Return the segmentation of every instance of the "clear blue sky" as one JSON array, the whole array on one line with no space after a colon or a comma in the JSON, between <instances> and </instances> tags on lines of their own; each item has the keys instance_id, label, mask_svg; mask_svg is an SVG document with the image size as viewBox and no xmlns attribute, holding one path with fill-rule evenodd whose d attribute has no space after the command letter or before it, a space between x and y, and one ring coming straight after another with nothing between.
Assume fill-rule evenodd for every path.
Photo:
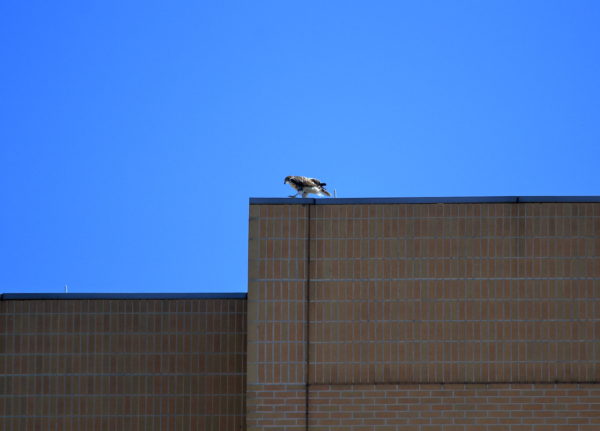
<instances>
[{"instance_id":1,"label":"clear blue sky","mask_svg":"<svg viewBox=\"0 0 600 431\"><path fill-rule=\"evenodd\" d=\"M286 175L314 176L328 183L342 197L407 196L600 195L600 2L594 0L408 1L31 1L8 0L0 2L0 202L0 292L61 292L66 283L71 292L209 292L246 290L248 197L286 197L292 190L282 184Z\"/></svg>"}]
</instances>

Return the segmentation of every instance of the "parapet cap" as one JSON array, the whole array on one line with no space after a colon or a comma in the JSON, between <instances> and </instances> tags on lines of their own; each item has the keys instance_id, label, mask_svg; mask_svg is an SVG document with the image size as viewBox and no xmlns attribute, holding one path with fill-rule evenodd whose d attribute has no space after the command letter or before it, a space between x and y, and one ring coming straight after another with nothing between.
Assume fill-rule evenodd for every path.
<instances>
[{"instance_id":1,"label":"parapet cap","mask_svg":"<svg viewBox=\"0 0 600 431\"><path fill-rule=\"evenodd\" d=\"M0 295L1 301L8 300L179 300L202 299L247 299L247 293L243 292L237 292L233 293L8 293Z\"/></svg>"},{"instance_id":2,"label":"parapet cap","mask_svg":"<svg viewBox=\"0 0 600 431\"><path fill-rule=\"evenodd\" d=\"M329 205L384 204L462 204L485 203L600 203L600 196L489 196L487 197L383 197L361 198L261 198L251 197L249 201L250 205Z\"/></svg>"}]
</instances>

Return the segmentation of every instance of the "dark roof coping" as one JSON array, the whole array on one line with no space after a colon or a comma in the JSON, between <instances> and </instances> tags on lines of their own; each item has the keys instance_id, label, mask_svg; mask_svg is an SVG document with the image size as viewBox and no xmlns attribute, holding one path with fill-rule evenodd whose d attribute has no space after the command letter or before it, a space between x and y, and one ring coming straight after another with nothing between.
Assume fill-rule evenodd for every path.
<instances>
[{"instance_id":1,"label":"dark roof coping","mask_svg":"<svg viewBox=\"0 0 600 431\"><path fill-rule=\"evenodd\" d=\"M394 197L372 198L250 198L249 205L270 205L295 204L330 205L365 204L426 204L439 203L458 204L481 203L596 203L600 202L600 196L491 196L487 197Z\"/></svg>"},{"instance_id":2,"label":"dark roof coping","mask_svg":"<svg viewBox=\"0 0 600 431\"><path fill-rule=\"evenodd\" d=\"M247 293L241 292L233 293L6 293L0 295L0 300L97 300L171 300L194 299L247 299Z\"/></svg>"}]
</instances>

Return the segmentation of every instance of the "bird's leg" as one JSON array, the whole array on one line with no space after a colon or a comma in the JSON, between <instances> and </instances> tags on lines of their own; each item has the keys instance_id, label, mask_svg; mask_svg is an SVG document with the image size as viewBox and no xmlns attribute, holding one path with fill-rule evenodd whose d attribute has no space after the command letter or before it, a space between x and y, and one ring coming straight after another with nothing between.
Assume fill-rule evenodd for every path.
<instances>
[{"instance_id":1,"label":"bird's leg","mask_svg":"<svg viewBox=\"0 0 600 431\"><path fill-rule=\"evenodd\" d=\"M296 196L301 192L298 192L294 195L290 195L289 198L296 198Z\"/></svg>"},{"instance_id":2,"label":"bird's leg","mask_svg":"<svg viewBox=\"0 0 600 431\"><path fill-rule=\"evenodd\" d=\"M302 194L302 198L306 198L307 197L309 193L307 192L303 192Z\"/></svg>"}]
</instances>

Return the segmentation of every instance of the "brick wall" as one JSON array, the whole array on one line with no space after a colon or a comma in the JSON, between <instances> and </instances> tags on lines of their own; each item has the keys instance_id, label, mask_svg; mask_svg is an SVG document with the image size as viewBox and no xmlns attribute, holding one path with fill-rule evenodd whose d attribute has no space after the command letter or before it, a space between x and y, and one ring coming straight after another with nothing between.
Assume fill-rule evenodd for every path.
<instances>
[{"instance_id":1,"label":"brick wall","mask_svg":"<svg viewBox=\"0 0 600 431\"><path fill-rule=\"evenodd\" d=\"M416 384L394 385L379 384L375 385L316 385L311 387L310 410L310 430L315 431L526 431L532 430L573 431L597 431L600 427L600 384Z\"/></svg>"},{"instance_id":2,"label":"brick wall","mask_svg":"<svg viewBox=\"0 0 600 431\"><path fill-rule=\"evenodd\" d=\"M0 300L0 430L235 430L404 431L587 430L600 428L600 204L564 203L531 204L422 204L308 205L302 202L279 205L251 204L249 230L249 299L155 300Z\"/></svg>"},{"instance_id":3,"label":"brick wall","mask_svg":"<svg viewBox=\"0 0 600 431\"><path fill-rule=\"evenodd\" d=\"M600 378L598 341L600 325L600 204L433 204L429 205L319 205L314 207L311 273L311 383L438 382L473 382L594 381Z\"/></svg>"},{"instance_id":4,"label":"brick wall","mask_svg":"<svg viewBox=\"0 0 600 431\"><path fill-rule=\"evenodd\" d=\"M248 320L248 380L247 425L249 431L267 428L297 431L306 429L307 400L306 395L306 320L308 253L308 227L309 207L300 205L252 205L250 210Z\"/></svg>"},{"instance_id":5,"label":"brick wall","mask_svg":"<svg viewBox=\"0 0 600 431\"><path fill-rule=\"evenodd\" d=\"M425 430L510 429L586 429L595 423L577 415L549 415L545 422L505 422L490 420L494 407L485 391L502 390L507 399L521 399L520 405L531 406L548 391L580 390L572 384L588 384L581 394L547 402L543 410L593 411L600 374L600 204L565 203L523 204L251 205L250 237L249 330L249 381L248 426L252 429L281 429L284 424L306 429L302 414L309 418L309 429L330 430ZM403 422L401 410L385 412L386 421L373 423L374 399L398 405L404 390L414 393L412 410L426 409L432 386L423 384L437 384L440 392L457 383L474 394L467 403L452 402L435 421L432 417ZM330 413L315 410L319 396L329 400ZM340 407L351 398L358 417ZM452 422L454 416L473 419L471 423ZM469 417L471 408L486 413ZM289 409L283 399L287 396L294 399ZM362 384L372 385L365 397ZM303 384L306 405L300 403ZM291 382L296 386L284 395ZM445 395L446 404L455 395Z\"/></svg>"},{"instance_id":6,"label":"brick wall","mask_svg":"<svg viewBox=\"0 0 600 431\"><path fill-rule=\"evenodd\" d=\"M0 429L4 431L57 430L65 431L96 430L243 430L245 402L246 300L211 300L14 300L0 301Z\"/></svg>"}]
</instances>

